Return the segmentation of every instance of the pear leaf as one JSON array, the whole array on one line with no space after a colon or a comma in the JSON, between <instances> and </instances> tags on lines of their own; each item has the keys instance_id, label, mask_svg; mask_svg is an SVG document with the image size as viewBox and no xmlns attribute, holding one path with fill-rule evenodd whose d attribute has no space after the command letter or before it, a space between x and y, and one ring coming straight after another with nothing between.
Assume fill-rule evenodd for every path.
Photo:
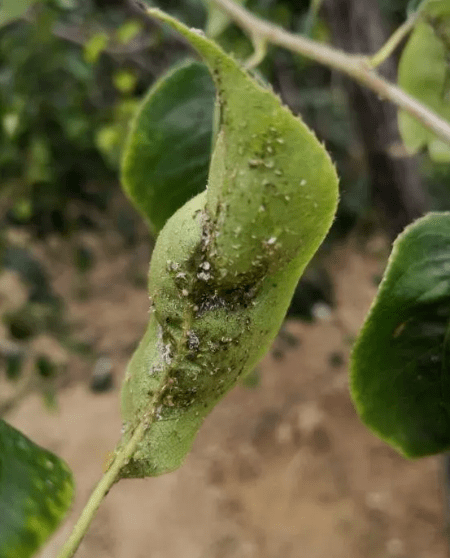
<instances>
[{"instance_id":1,"label":"pear leaf","mask_svg":"<svg viewBox=\"0 0 450 558\"><path fill-rule=\"evenodd\" d=\"M338 181L334 167L326 151L311 131L283 105L273 92L256 81L231 57L201 32L190 29L163 12L153 9L148 12L181 33L199 53L211 72L217 92L217 130L206 189L184 205L168 220L158 236L150 264L149 291L152 303L148 329L128 367L122 390L123 443L127 443L138 424L152 423L131 459L121 472L123 477L145 477L172 471L182 464L205 417L233 386L253 370L270 346L282 323L300 275L323 240L333 220L338 198Z\"/></svg>"},{"instance_id":2,"label":"pear leaf","mask_svg":"<svg viewBox=\"0 0 450 558\"><path fill-rule=\"evenodd\" d=\"M122 182L125 190L135 204L146 218L152 231L157 234L171 215L186 202L205 188L206 184L211 153L211 149L215 92L213 83L207 68L201 63L190 61L174 68L154 85L142 103L134 121L125 149L122 170Z\"/></svg>"},{"instance_id":3,"label":"pear leaf","mask_svg":"<svg viewBox=\"0 0 450 558\"><path fill-rule=\"evenodd\" d=\"M407 457L421 457L450 449L450 213L432 213L408 226L396 240L376 298L353 350L351 369L351 391L358 411L363 421L377 434Z\"/></svg>"}]
</instances>

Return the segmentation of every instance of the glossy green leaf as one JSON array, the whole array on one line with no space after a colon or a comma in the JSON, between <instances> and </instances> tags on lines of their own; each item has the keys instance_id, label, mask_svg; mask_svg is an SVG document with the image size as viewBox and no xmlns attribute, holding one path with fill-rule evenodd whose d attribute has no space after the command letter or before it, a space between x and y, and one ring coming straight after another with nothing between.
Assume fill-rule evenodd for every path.
<instances>
[{"instance_id":1,"label":"glossy green leaf","mask_svg":"<svg viewBox=\"0 0 450 558\"><path fill-rule=\"evenodd\" d=\"M124 154L122 180L125 190L147 219L154 233L158 233L170 216L189 199L204 189L206 184L211 153L212 126L215 92L209 72L204 65L196 62L189 62L174 69L155 84L142 104L134 122Z\"/></svg>"},{"instance_id":2,"label":"glossy green leaf","mask_svg":"<svg viewBox=\"0 0 450 558\"><path fill-rule=\"evenodd\" d=\"M23 16L27 10L36 0L1 0L0 5L0 27L10 22Z\"/></svg>"},{"instance_id":3,"label":"glossy green leaf","mask_svg":"<svg viewBox=\"0 0 450 558\"><path fill-rule=\"evenodd\" d=\"M253 370L272 342L283 320L300 275L328 231L336 209L338 193L336 172L326 151L310 130L284 106L273 92L256 81L235 61L201 33L190 29L159 10L150 10L150 14L174 27L195 47L209 67L218 93L217 110L218 131L210 166L207 190L190 200L169 219L158 237L150 265L149 288L152 305L148 329L127 370L122 393L122 414L124 422L124 444L137 426L153 417L154 421L130 462L122 471L123 476L150 476L173 470L181 465L203 420L219 400L240 380Z\"/></svg>"},{"instance_id":4,"label":"glossy green leaf","mask_svg":"<svg viewBox=\"0 0 450 558\"><path fill-rule=\"evenodd\" d=\"M401 87L406 91L424 103L446 120L450 120L450 70L448 66L448 58L450 54L450 0L429 0L422 8L426 15L416 26L402 54L399 66L398 80ZM404 111L399 111L399 126L402 138L409 152L415 153L421 149L427 147L432 158L437 161L444 162L450 161L450 147L439 139L429 130Z\"/></svg>"},{"instance_id":5,"label":"glossy green leaf","mask_svg":"<svg viewBox=\"0 0 450 558\"><path fill-rule=\"evenodd\" d=\"M73 494L73 482L71 473L67 467L59 458L35 444L11 426L0 420L0 558L27 558L32 556L58 526L71 505Z\"/></svg>"},{"instance_id":6,"label":"glossy green leaf","mask_svg":"<svg viewBox=\"0 0 450 558\"><path fill-rule=\"evenodd\" d=\"M351 388L356 407L363 421L376 433L408 457L418 457L450 449L450 213L433 213L419 220L405 229L395 242L379 291L355 346L352 357Z\"/></svg>"}]
</instances>

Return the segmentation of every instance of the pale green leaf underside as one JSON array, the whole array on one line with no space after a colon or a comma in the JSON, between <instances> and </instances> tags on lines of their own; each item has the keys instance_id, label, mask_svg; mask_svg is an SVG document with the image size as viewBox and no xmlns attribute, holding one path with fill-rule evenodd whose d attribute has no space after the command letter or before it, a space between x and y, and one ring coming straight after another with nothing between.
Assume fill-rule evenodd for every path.
<instances>
[{"instance_id":1,"label":"pale green leaf underside","mask_svg":"<svg viewBox=\"0 0 450 558\"><path fill-rule=\"evenodd\" d=\"M322 241L332 222L338 198L336 173L329 156L310 130L284 106L273 93L256 82L212 41L158 10L150 10L150 14L168 23L187 38L207 64L215 83L218 97L218 132L210 165L207 190L189 201L169 219L158 237L150 266L149 285L152 307L148 330L128 368L122 393L122 413L127 440L138 422L146 419L154 406L156 419L134 456L122 471L122 476L146 476L164 473L181 465L203 420L215 405L238 381L252 370L267 350L281 325L297 282L305 266Z\"/></svg>"},{"instance_id":2,"label":"pale green leaf underside","mask_svg":"<svg viewBox=\"0 0 450 558\"><path fill-rule=\"evenodd\" d=\"M5 422L0 419L0 558L30 558L52 533L63 519L71 504L73 495L73 482L71 473L67 467L59 458L35 444Z\"/></svg>"},{"instance_id":3,"label":"pale green leaf underside","mask_svg":"<svg viewBox=\"0 0 450 558\"><path fill-rule=\"evenodd\" d=\"M363 421L380 436L408 457L419 457L450 449L450 213L435 213L424 217L408 227L396 240L379 291L353 351L351 369L351 388L357 409Z\"/></svg>"}]
</instances>

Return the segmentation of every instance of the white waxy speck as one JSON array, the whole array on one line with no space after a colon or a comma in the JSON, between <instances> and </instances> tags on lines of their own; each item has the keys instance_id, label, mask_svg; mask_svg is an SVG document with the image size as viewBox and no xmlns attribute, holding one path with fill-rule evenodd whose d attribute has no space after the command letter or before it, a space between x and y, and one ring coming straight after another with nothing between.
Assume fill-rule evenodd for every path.
<instances>
[{"instance_id":1,"label":"white waxy speck","mask_svg":"<svg viewBox=\"0 0 450 558\"><path fill-rule=\"evenodd\" d=\"M308 182L304 179L303 178L300 182L300 186L305 186L307 183Z\"/></svg>"},{"instance_id":2,"label":"white waxy speck","mask_svg":"<svg viewBox=\"0 0 450 558\"><path fill-rule=\"evenodd\" d=\"M277 237L272 237L268 239L267 242L268 245L272 245L276 243Z\"/></svg>"},{"instance_id":3,"label":"white waxy speck","mask_svg":"<svg viewBox=\"0 0 450 558\"><path fill-rule=\"evenodd\" d=\"M197 278L203 281L207 282L211 277L212 276L208 273L204 272L201 272L197 274Z\"/></svg>"},{"instance_id":4,"label":"white waxy speck","mask_svg":"<svg viewBox=\"0 0 450 558\"><path fill-rule=\"evenodd\" d=\"M211 268L211 264L209 262L205 261L200 264L200 267L206 271L207 271Z\"/></svg>"},{"instance_id":5,"label":"white waxy speck","mask_svg":"<svg viewBox=\"0 0 450 558\"><path fill-rule=\"evenodd\" d=\"M189 291L187 289L183 289L181 292L182 296L186 297L189 296Z\"/></svg>"},{"instance_id":6,"label":"white waxy speck","mask_svg":"<svg viewBox=\"0 0 450 558\"><path fill-rule=\"evenodd\" d=\"M266 207L262 204L259 208L259 212L264 212L266 211Z\"/></svg>"},{"instance_id":7,"label":"white waxy speck","mask_svg":"<svg viewBox=\"0 0 450 558\"><path fill-rule=\"evenodd\" d=\"M190 31L202 37L206 37L206 36L203 30L196 28L191 28Z\"/></svg>"}]
</instances>

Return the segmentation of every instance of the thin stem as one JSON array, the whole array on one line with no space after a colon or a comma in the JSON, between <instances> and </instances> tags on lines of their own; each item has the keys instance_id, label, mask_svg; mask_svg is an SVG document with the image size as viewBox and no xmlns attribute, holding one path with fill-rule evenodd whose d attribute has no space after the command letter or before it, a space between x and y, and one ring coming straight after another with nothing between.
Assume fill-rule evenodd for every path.
<instances>
[{"instance_id":1,"label":"thin stem","mask_svg":"<svg viewBox=\"0 0 450 558\"><path fill-rule=\"evenodd\" d=\"M280 46L297 53L333 69L338 70L377 93L380 97L391 102L407 112L414 117L446 143L450 146L450 124L433 111L395 85L380 76L368 63L367 56L350 54L298 35L291 34L280 27L255 16L231 0L211 0L226 13L242 28L252 36L258 36L270 43Z\"/></svg>"},{"instance_id":2,"label":"thin stem","mask_svg":"<svg viewBox=\"0 0 450 558\"><path fill-rule=\"evenodd\" d=\"M419 9L403 23L391 36L379 51L367 60L369 64L373 69L383 63L394 51L413 28L421 16L421 12Z\"/></svg>"},{"instance_id":3,"label":"thin stem","mask_svg":"<svg viewBox=\"0 0 450 558\"><path fill-rule=\"evenodd\" d=\"M306 16L304 27L304 32L307 36L311 35L319 12L322 4L324 0L311 0L310 8Z\"/></svg>"},{"instance_id":4,"label":"thin stem","mask_svg":"<svg viewBox=\"0 0 450 558\"><path fill-rule=\"evenodd\" d=\"M113 485L118 480L118 475L121 469L128 461L135 451L137 446L155 418L153 413L147 421L141 421L128 442L124 447L119 448L111 465L93 491L83 511L70 536L56 558L69 558L73 557L89 527L103 499L107 494Z\"/></svg>"},{"instance_id":5,"label":"thin stem","mask_svg":"<svg viewBox=\"0 0 450 558\"><path fill-rule=\"evenodd\" d=\"M255 35L252 40L254 51L250 57L246 61L244 65L247 70L250 70L258 66L264 59L267 53L267 42L263 39Z\"/></svg>"}]
</instances>

